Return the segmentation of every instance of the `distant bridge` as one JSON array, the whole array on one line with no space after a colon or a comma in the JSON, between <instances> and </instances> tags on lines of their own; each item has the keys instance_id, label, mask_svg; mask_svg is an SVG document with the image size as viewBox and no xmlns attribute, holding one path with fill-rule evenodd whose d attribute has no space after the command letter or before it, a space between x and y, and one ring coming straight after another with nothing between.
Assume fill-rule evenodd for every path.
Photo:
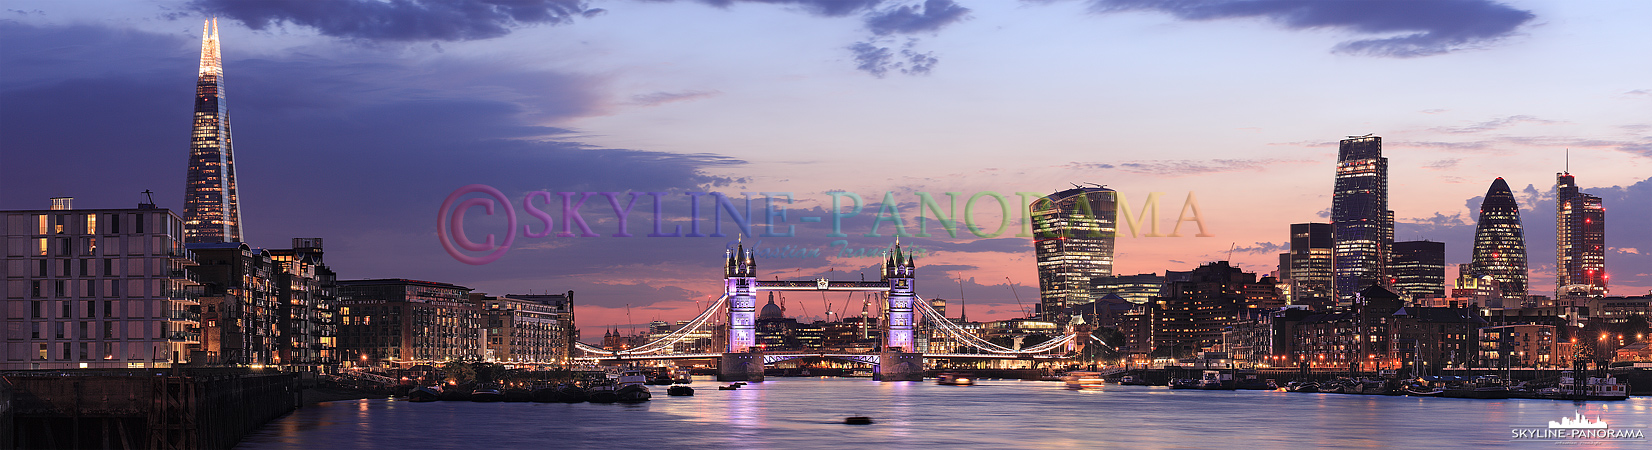
<instances>
[{"instance_id":1,"label":"distant bridge","mask_svg":"<svg viewBox=\"0 0 1652 450\"><path fill-rule=\"evenodd\" d=\"M822 279L811 281L764 281L756 278L754 257L742 247L726 255L725 293L697 316L676 330L647 343L629 349L607 350L576 341L575 348L588 354L573 359L584 362L603 362L695 359L720 359L720 371L728 373L731 362L741 365L742 374L720 373L728 377L751 376L761 378L761 369L753 357L762 355L761 365L771 365L782 361L805 358L830 358L880 366L880 370L899 370L904 372L894 379L909 377L915 360L920 363L922 358L1018 360L1052 360L1061 358L1056 352L1069 353L1080 340L1101 342L1086 333L1071 333L1025 348L1010 348L995 344L950 321L914 292L915 265L910 255L903 255L898 241L886 257L881 279L877 281L841 281ZM881 292L885 294L884 340L882 353L861 353L814 351L756 352L756 293L760 291L811 291ZM672 353L676 344L701 332L719 311L726 311L729 326L727 351L722 353ZM914 325L919 317L957 344L977 350L981 353L915 353ZM881 367L886 354L897 359L899 368Z\"/></svg>"}]
</instances>

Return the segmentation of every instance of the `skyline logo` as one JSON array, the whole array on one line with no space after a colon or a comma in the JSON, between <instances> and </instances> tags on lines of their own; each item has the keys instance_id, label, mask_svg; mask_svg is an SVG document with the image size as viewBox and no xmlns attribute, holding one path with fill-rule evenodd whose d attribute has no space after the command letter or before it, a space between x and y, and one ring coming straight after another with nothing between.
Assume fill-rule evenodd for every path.
<instances>
[{"instance_id":1,"label":"skyline logo","mask_svg":"<svg viewBox=\"0 0 1652 450\"><path fill-rule=\"evenodd\" d=\"M1520 427L1511 428L1511 441L1543 441L1577 443L1591 442L1646 441L1643 428L1611 428L1605 420L1597 416L1593 421L1578 412L1571 417L1564 417L1557 421L1549 421L1546 428Z\"/></svg>"},{"instance_id":2,"label":"skyline logo","mask_svg":"<svg viewBox=\"0 0 1652 450\"><path fill-rule=\"evenodd\" d=\"M736 197L719 192L682 192L687 198L687 231L682 224L672 224L669 234L664 227L673 220L665 213L668 196L681 199L670 192L528 192L520 201L521 210L533 221L520 224L516 205L500 190L484 184L470 184L457 189L445 198L438 211L437 232L441 247L456 260L471 265L489 264L506 254L519 233L526 238L565 237L601 237L580 210L590 199L601 196L612 210L616 231L610 237L635 237L628 228L639 199L648 197L652 213L652 232L645 237L730 237L729 233L754 238L785 238L798 236L787 207L795 200L792 192L748 192ZM915 192L918 201L902 204L893 191L884 194L865 237L884 237L892 227L894 237L932 237L930 225L936 225L950 238L959 238L961 230L979 238L997 238L1018 224L1014 237L1043 238L1098 237L1112 239L1127 230L1130 237L1184 237L1180 232L1184 222L1192 222L1198 231L1191 237L1211 237L1193 192L1189 192L1167 235L1161 233L1158 202L1162 193L1150 192L1136 215L1123 192L1112 192L1116 206L1111 228L1098 228L1076 235L1034 231L1029 207L1046 195L1020 191L1009 197L994 191L980 191L966 197L962 192L942 192L946 206L929 192ZM794 217L797 223L830 223L829 238L848 238L843 222L861 215L868 205L862 196L848 191L827 191L831 207L822 215ZM847 240L838 239L821 248L791 246L765 247L758 256L793 258L818 257L878 257L880 249L850 247ZM465 217L476 207L484 215L503 214L506 227L502 235L486 233L481 242L472 241L465 231ZM1074 215L1093 216L1087 202L1078 202L1082 206ZM708 208L712 219L708 234L701 214ZM733 229L724 232L725 215ZM907 217L912 208L918 211L915 219ZM554 198L560 198L560 208L553 208ZM754 199L759 201L761 210L753 210ZM560 211L560 231L557 218L551 213ZM985 216L990 220L978 224L977 219Z\"/></svg>"}]
</instances>

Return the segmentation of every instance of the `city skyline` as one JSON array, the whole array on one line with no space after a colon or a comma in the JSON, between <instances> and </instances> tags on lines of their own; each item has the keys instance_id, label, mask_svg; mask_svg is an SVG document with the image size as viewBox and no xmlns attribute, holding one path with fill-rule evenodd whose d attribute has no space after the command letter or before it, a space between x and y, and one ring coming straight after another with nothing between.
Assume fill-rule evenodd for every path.
<instances>
[{"instance_id":1,"label":"city skyline","mask_svg":"<svg viewBox=\"0 0 1652 450\"><path fill-rule=\"evenodd\" d=\"M447 192L469 183L489 183L513 193L525 191L790 191L799 193L794 215L818 215L831 188L859 192L869 203L858 224L867 226L885 191L1051 191L1068 182L1102 182L1127 195L1137 209L1149 192L1162 192L1163 227L1192 192L1215 230L1213 238L1120 238L1115 274L1188 270L1218 258L1261 273L1271 272L1290 223L1326 221L1336 136L1372 132L1389 138L1397 239L1446 241L1448 265L1467 262L1479 185L1494 176L1510 178L1525 219L1528 254L1547 254L1554 186L1546 184L1566 145L1578 150L1573 164L1621 224L1646 219L1648 125L1628 112L1652 100L1648 87L1620 77L1569 86L1559 91L1591 98L1542 109L1548 94L1512 101L1479 89L1436 102L1364 78L1346 81L1405 97L1363 113L1333 112L1327 120L1292 113L1241 119L1229 109L1183 121L1132 98L1119 102L1141 118L1101 112L1076 115L1073 104L1023 90L999 88L981 93L1013 109L1052 106L1027 120L998 117L1007 131L946 132L962 124L988 130L979 119L911 105L961 106L956 95L968 86L993 87L1024 74L988 70L980 59L1001 44L963 44L952 39L985 39L990 24L1018 31L1006 39L1032 39L1022 20L1070 24L1071 4L974 12L943 34L924 34L916 53L939 52L919 75L858 70L853 51L816 43L800 57L813 62L796 71L763 64L725 73L689 61L657 57L660 49L614 35L678 14L750 27L756 16L798 26L820 39L855 27L827 14L741 3L723 10L696 5L615 2L607 14L567 27L508 25L503 36L452 40L346 36L308 26L299 16L259 18L222 9L229 41L246 47L226 52L236 75L246 189L254 246L275 247L292 235L332 238L331 263L347 278L414 278L447 281L497 295L533 291L580 291L586 329L607 328L626 304L642 304L666 321L690 317L694 300L716 295L715 266L722 240L570 239L538 241L489 266L467 267L442 254L427 219ZM111 19L134 5L101 12L38 3L40 14L20 13L3 23L6 66L24 68L3 82L6 180L0 208L43 209L48 196L72 196L88 208L129 208L141 190L159 188L160 207L184 211L177 185L182 112L173 93L185 89L190 32L178 31L200 15L127 22ZM1230 33L1258 43L1297 42L1263 60L1321 70L1348 65L1391 74L1444 67L1471 73L1444 82L1457 86L1500 66L1484 58L1554 56L1557 28L1580 33L1580 12L1539 3L1512 3L1547 21L1467 48L1411 58L1324 52L1340 36L1267 28L1265 21L1185 21L1146 12L1079 13L1075 16L1166 38L1189 57L1211 55L1183 41ZM951 297L964 277L972 312L989 319L1020 315L1011 291L1033 298L1036 273L1030 238L905 238L941 251L918 276L929 297ZM62 177L24 169L50 159L23 149L44 147L59 128L19 115L74 92L118 106L83 119L115 131L126 147L95 140L65 147L87 157L84 169ZM1652 286L1652 245L1646 236L1607 234L1605 257L1615 294L1635 295ZM882 121L922 116L905 127L847 117L835 126L853 131L818 141L799 137L831 135L803 124L857 109L818 92L843 91L894 97ZM876 260L849 258L761 258L766 277L802 278L876 272ZM508 64L534 49L512 50L509 44L541 44L543 38L609 39L621 55L573 51L603 69L583 72L564 60L536 58ZM702 113L713 135L730 119L753 120L758 131L721 138L688 130ZM1217 78L1189 78L1186 85L1144 85L1177 108L1179 92L1198 93ZM823 111L756 117L761 111L792 111L756 98L769 91ZM767 242L825 248L824 230L798 223L798 237ZM670 84L641 62L688 65L689 82ZM1533 257L1532 286L1553 280L1554 266ZM1152 131L1207 129L1225 129L1166 142ZM1191 151L1215 142L1246 146L1242 154ZM856 246L887 247L893 235L850 237ZM1316 86L1273 86L1263 93L1308 95ZM1087 134L1057 130L1095 121L1113 125ZM1223 65L1257 81L1257 66L1229 60ZM1552 86L1518 76L1511 83L1538 91ZM1081 97L1125 96L1120 89L1097 89ZM1165 69L1125 71L1130 77L1181 72ZM1049 148L1031 155L1010 157L1025 146ZM1290 101L1297 108L1322 103L1320 98ZM791 75L820 81L774 81Z\"/></svg>"}]
</instances>

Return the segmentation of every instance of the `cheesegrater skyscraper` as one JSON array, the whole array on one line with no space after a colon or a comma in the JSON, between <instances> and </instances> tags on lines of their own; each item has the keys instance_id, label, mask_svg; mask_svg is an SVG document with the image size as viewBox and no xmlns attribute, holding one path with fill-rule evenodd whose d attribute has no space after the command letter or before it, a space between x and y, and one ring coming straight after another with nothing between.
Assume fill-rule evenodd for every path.
<instances>
[{"instance_id":1,"label":"cheesegrater skyscraper","mask_svg":"<svg viewBox=\"0 0 1652 450\"><path fill-rule=\"evenodd\" d=\"M1388 173L1388 161L1381 153L1381 137L1367 135L1348 138L1340 141L1339 153L1331 214L1334 244L1333 271L1333 291L1339 305L1350 305L1356 294L1372 285L1389 286L1388 266L1393 239L1393 216L1388 207L1387 187Z\"/></svg>"}]
</instances>

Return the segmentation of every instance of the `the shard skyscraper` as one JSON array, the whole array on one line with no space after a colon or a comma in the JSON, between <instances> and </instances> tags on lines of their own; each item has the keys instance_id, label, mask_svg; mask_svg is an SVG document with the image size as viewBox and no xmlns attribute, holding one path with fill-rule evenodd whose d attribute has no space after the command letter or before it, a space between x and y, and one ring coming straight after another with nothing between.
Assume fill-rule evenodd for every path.
<instances>
[{"instance_id":1,"label":"the shard skyscraper","mask_svg":"<svg viewBox=\"0 0 1652 450\"><path fill-rule=\"evenodd\" d=\"M217 24L215 18L204 25L187 179L184 210L184 234L186 243L238 242L243 241L228 108L224 95L223 71L221 62Z\"/></svg>"}]
</instances>

